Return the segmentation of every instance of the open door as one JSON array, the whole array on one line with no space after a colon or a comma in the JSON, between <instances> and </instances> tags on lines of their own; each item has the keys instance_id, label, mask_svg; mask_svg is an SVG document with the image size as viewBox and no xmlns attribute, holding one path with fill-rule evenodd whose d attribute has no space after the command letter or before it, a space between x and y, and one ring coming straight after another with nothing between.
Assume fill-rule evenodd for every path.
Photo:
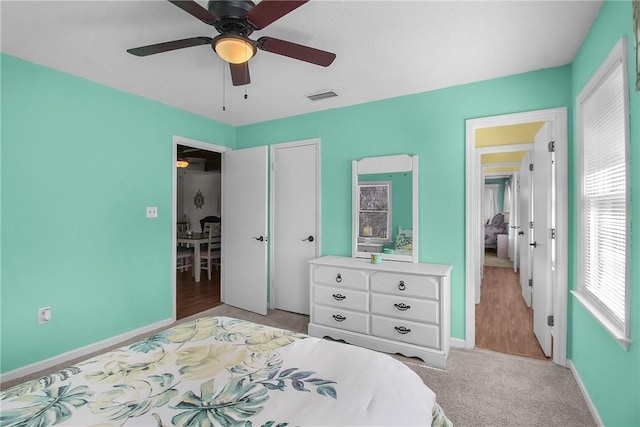
<instances>
[{"instance_id":1,"label":"open door","mask_svg":"<svg viewBox=\"0 0 640 427\"><path fill-rule=\"evenodd\" d=\"M519 196L518 192L519 184L519 174L515 171L512 176L511 195L511 212L510 219L511 217L510 232L510 253L513 264L513 269L514 273L518 273L519 263L519 235L518 233L520 229L519 207Z\"/></svg>"},{"instance_id":2,"label":"open door","mask_svg":"<svg viewBox=\"0 0 640 427\"><path fill-rule=\"evenodd\" d=\"M535 178L534 193L534 213L533 244L532 297L532 302L534 322L534 332L546 356L551 356L551 328L547 320L553 313L552 297L555 286L553 282L555 266L554 251L553 246L555 242L554 208L555 196L555 185L554 181L555 169L553 148L551 148L552 134L551 123L547 122L535 136L534 145L534 174Z\"/></svg>"},{"instance_id":3,"label":"open door","mask_svg":"<svg viewBox=\"0 0 640 427\"><path fill-rule=\"evenodd\" d=\"M531 277L531 270L532 248L529 244L532 242L530 224L532 220L532 171L529 170L532 163L532 157L529 151L525 156L521 164L520 181L520 189L519 220L520 228L518 230L519 237L520 271L520 278L521 292L524 300L527 306L531 308L531 288L528 281Z\"/></svg>"},{"instance_id":4,"label":"open door","mask_svg":"<svg viewBox=\"0 0 640 427\"><path fill-rule=\"evenodd\" d=\"M263 315L267 315L267 247L268 159L268 146L262 146L253 148L225 152L223 156L222 169L222 242L221 299L224 303Z\"/></svg>"}]
</instances>

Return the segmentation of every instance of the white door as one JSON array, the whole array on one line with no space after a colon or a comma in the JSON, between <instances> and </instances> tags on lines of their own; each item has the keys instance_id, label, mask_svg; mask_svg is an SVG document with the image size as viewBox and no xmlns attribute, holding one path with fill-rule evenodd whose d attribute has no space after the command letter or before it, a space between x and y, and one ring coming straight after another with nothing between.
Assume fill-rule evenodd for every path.
<instances>
[{"instance_id":1,"label":"white door","mask_svg":"<svg viewBox=\"0 0 640 427\"><path fill-rule=\"evenodd\" d=\"M309 270L308 261L317 257L319 250L318 227L319 176L318 169L318 142L309 142L280 144L272 147L272 197L273 215L271 240L273 261L271 276L272 292L275 308L298 313L309 314Z\"/></svg>"},{"instance_id":2,"label":"white door","mask_svg":"<svg viewBox=\"0 0 640 427\"><path fill-rule=\"evenodd\" d=\"M534 322L534 332L546 356L551 356L551 329L547 322L548 316L553 315L552 296L555 285L553 281L555 268L552 245L556 242L551 237L551 231L554 227L553 209L555 196L554 180L555 168L553 153L549 151L549 144L552 139L551 123L546 123L536 135L534 142L534 174L535 178L534 195L533 263L532 278L533 282L532 293L532 302Z\"/></svg>"},{"instance_id":3,"label":"white door","mask_svg":"<svg viewBox=\"0 0 640 427\"><path fill-rule=\"evenodd\" d=\"M221 299L224 303L263 315L267 315L267 222L268 150L267 146L224 152L222 163L222 242Z\"/></svg>"},{"instance_id":4,"label":"white door","mask_svg":"<svg viewBox=\"0 0 640 427\"><path fill-rule=\"evenodd\" d=\"M519 235L520 273L520 282L522 295L527 306L531 308L531 288L528 281L531 277L531 230L528 226L532 220L532 215L531 211L532 203L532 193L531 189L532 179L532 173L529 169L529 165L532 164L532 156L529 151L523 159L521 166L520 179L520 190L519 221L520 227L518 230Z\"/></svg>"},{"instance_id":5,"label":"white door","mask_svg":"<svg viewBox=\"0 0 640 427\"><path fill-rule=\"evenodd\" d=\"M518 246L519 242L519 237L518 233L519 229L519 196L518 192L519 182L519 177L517 172L512 175L511 186L511 190L512 200L510 220L511 220L510 229L511 242L510 243L510 256L513 262L513 268L515 274L518 270L518 261L519 250Z\"/></svg>"}]
</instances>

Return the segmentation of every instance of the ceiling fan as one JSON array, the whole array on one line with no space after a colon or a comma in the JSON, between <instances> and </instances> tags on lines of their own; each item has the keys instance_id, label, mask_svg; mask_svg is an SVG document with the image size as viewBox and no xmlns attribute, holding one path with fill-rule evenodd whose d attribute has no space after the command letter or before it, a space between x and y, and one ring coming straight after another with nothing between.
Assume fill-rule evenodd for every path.
<instances>
[{"instance_id":1,"label":"ceiling fan","mask_svg":"<svg viewBox=\"0 0 640 427\"><path fill-rule=\"evenodd\" d=\"M172 41L134 48L126 50L131 54L138 56L145 56L200 45L210 44L215 52L224 60L229 63L233 86L250 84L248 61L256 54L258 49L314 64L327 67L334 61L336 54L272 37L261 37L255 41L249 38L253 31L263 29L310 0L263 0L256 5L252 0L209 0L207 10L192 0L167 0L204 23L215 27L220 34L212 38L204 36Z\"/></svg>"}]
</instances>

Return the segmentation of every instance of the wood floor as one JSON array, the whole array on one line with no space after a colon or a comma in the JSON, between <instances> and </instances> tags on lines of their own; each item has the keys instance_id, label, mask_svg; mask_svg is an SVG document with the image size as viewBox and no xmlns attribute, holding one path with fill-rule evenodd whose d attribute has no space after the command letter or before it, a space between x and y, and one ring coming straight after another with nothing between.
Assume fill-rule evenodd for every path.
<instances>
[{"instance_id":1,"label":"wood floor","mask_svg":"<svg viewBox=\"0 0 640 427\"><path fill-rule=\"evenodd\" d=\"M221 304L220 297L220 272L215 270L212 273L212 279L208 281L207 272L203 271L201 277L201 281L197 284L191 275L191 270L183 272L176 272L177 294L177 319L181 319L214 307Z\"/></svg>"},{"instance_id":2,"label":"wood floor","mask_svg":"<svg viewBox=\"0 0 640 427\"><path fill-rule=\"evenodd\" d=\"M527 307L522 297L519 281L519 275L509 268L493 267L485 266L481 294L481 303L476 306L476 347L504 353L512 354L541 359L548 359L544 354L533 332L533 310Z\"/></svg>"}]
</instances>

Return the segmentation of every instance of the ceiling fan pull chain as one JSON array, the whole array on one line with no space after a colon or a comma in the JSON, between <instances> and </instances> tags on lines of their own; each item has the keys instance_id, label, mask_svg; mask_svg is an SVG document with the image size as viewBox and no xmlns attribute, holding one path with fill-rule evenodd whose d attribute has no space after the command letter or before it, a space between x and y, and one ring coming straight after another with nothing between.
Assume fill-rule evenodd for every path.
<instances>
[{"instance_id":1,"label":"ceiling fan pull chain","mask_svg":"<svg viewBox=\"0 0 640 427\"><path fill-rule=\"evenodd\" d=\"M244 87L245 92L244 97L245 100L248 99L247 90L247 84L245 84ZM245 82L248 80L247 76L248 72L248 67L245 67Z\"/></svg>"},{"instance_id":2,"label":"ceiling fan pull chain","mask_svg":"<svg viewBox=\"0 0 640 427\"><path fill-rule=\"evenodd\" d=\"M224 67L223 65L222 80L222 110L223 112L226 111L226 94L225 90L226 86L225 81L225 72Z\"/></svg>"}]
</instances>

